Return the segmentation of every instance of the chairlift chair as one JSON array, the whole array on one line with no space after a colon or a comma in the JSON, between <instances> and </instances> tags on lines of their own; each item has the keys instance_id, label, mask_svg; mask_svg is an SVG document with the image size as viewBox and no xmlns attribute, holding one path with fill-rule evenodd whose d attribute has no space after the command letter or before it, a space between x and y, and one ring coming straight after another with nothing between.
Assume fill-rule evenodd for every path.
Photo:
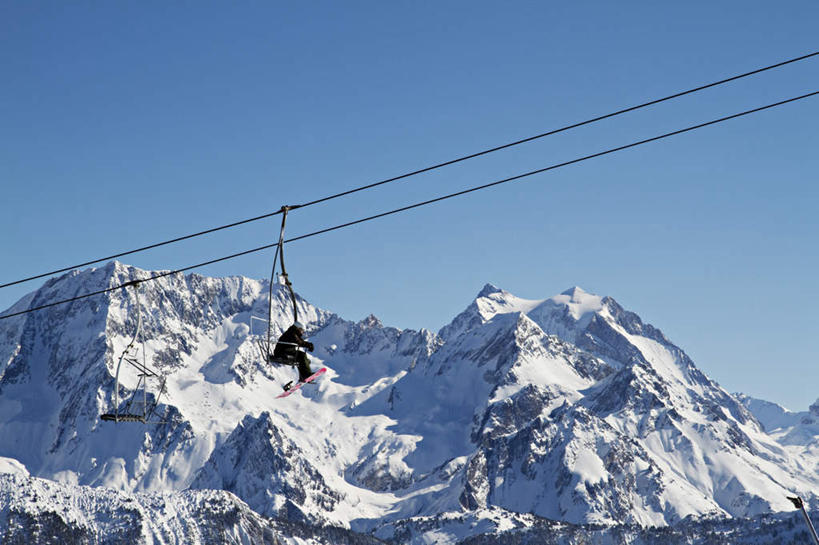
<instances>
[{"instance_id":1,"label":"chairlift chair","mask_svg":"<svg viewBox=\"0 0 819 545\"><path fill-rule=\"evenodd\" d=\"M104 421L121 422L136 422L145 423L149 422L157 407L161 396L165 391L166 377L151 369L146 362L146 354L142 332L142 324L141 307L139 295L139 281L135 280L124 284L123 287L134 286L137 314L137 325L132 339L120 355L115 375L114 399L111 411L100 415L100 419ZM123 362L129 364L136 370L138 379L135 387L125 403L120 408L119 390L120 384L119 380ZM149 381L158 381L158 388L152 402L148 401L148 387ZM142 358L140 362L140 346Z\"/></svg>"},{"instance_id":2,"label":"chairlift chair","mask_svg":"<svg viewBox=\"0 0 819 545\"><path fill-rule=\"evenodd\" d=\"M284 256L284 235L288 211L297 207L293 206L281 206L282 220L279 239L274 257L269 290L267 337L259 341L259 348L264 360L269 363L294 367L298 365L296 357L291 354L284 356L274 356L276 344L285 344L290 345L293 344L273 341L273 325L272 321L273 289L275 283L277 262L281 262L281 270L280 277L283 283L288 289L293 308L293 322L298 321L298 310L294 291L285 267Z\"/></svg>"}]
</instances>

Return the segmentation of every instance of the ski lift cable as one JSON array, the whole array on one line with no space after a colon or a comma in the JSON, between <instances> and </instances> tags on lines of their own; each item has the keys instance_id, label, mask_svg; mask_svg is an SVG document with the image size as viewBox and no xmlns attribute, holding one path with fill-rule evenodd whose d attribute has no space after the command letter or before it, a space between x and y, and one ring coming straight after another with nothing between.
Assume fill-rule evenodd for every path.
<instances>
[{"instance_id":1,"label":"ski lift cable","mask_svg":"<svg viewBox=\"0 0 819 545\"><path fill-rule=\"evenodd\" d=\"M819 55L818 51L803 56L703 85L650 101L562 127L508 143L450 160L377 182L366 185L302 204L302 207L309 206L403 179L498 151L516 146L576 128L591 124L650 106L731 82L775 68L810 58Z\"/></svg>"},{"instance_id":2,"label":"ski lift cable","mask_svg":"<svg viewBox=\"0 0 819 545\"><path fill-rule=\"evenodd\" d=\"M685 133L772 108L818 95L819 91L807 94L720 118L621 146L609 149L596 153L531 171L453 193L445 195L346 223L316 231L286 240L285 243L289 243L315 236L405 211L467 194L503 184L516 181L539 174L631 148Z\"/></svg>"},{"instance_id":3,"label":"ski lift cable","mask_svg":"<svg viewBox=\"0 0 819 545\"><path fill-rule=\"evenodd\" d=\"M158 279L258 252L290 243L413 209L503 184L520 180L542 173L660 140L763 111L819 95L819 90L809 93L684 128L653 137L641 140L578 158L470 188L356 220L262 246L171 271L166 271L147 278L100 290L16 312L0 316L0 320L22 315L47 308L114 291L135 282L141 283Z\"/></svg>"},{"instance_id":4,"label":"ski lift cable","mask_svg":"<svg viewBox=\"0 0 819 545\"><path fill-rule=\"evenodd\" d=\"M310 206L401 180L475 158L567 131L671 100L758 74L777 68L808 59L819 55L819 51L814 52L696 87L673 94L555 129L429 166L376 182L289 207L290 210ZM1 284L0 289L57 274L164 246L265 219L282 213L281 209L272 212L171 239L62 268Z\"/></svg>"}]
</instances>

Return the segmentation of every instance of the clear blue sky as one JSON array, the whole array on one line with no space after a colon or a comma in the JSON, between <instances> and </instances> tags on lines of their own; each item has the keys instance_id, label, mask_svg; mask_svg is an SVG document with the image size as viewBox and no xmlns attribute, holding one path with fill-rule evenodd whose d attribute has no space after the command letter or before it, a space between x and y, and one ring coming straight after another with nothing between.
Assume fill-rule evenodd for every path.
<instances>
[{"instance_id":1,"label":"clear blue sky","mask_svg":"<svg viewBox=\"0 0 819 545\"><path fill-rule=\"evenodd\" d=\"M0 8L0 250L0 283L274 210L283 204L302 202L819 49L819 2L791 2L343 2L4 2ZM743 391L802 411L819 396L817 253L818 99L814 99L408 213L291 244L287 249L288 266L298 291L313 302L352 320L374 313L390 326L437 329L464 308L487 281L527 298L546 298L574 285L612 297L659 327L729 391ZM292 213L288 234L295 235L819 89L819 60L814 60L408 181ZM122 260L147 269L173 269L272 242L277 236L278 218ZM202 274L268 277L272 251L202 269ZM0 309L41 285L37 282L0 291Z\"/></svg>"}]
</instances>

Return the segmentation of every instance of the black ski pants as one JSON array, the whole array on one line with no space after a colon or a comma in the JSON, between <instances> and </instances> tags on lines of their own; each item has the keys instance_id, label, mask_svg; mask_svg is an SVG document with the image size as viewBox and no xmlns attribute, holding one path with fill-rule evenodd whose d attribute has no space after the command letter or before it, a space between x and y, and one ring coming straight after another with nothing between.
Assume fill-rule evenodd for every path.
<instances>
[{"instance_id":1,"label":"black ski pants","mask_svg":"<svg viewBox=\"0 0 819 545\"><path fill-rule=\"evenodd\" d=\"M299 373L299 381L302 382L307 378L313 374L310 365L310 361L306 353L301 351L296 351L296 357L297 365Z\"/></svg>"}]
</instances>

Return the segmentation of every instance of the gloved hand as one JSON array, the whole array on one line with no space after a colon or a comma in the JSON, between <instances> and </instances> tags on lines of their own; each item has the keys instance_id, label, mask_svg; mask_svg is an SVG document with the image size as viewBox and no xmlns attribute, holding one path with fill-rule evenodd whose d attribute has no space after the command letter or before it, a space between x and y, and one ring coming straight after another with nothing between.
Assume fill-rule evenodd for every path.
<instances>
[{"instance_id":1,"label":"gloved hand","mask_svg":"<svg viewBox=\"0 0 819 545\"><path fill-rule=\"evenodd\" d=\"M309 342L307 342L306 347L309 352L313 352L314 348L314 347L313 343Z\"/></svg>"}]
</instances>

